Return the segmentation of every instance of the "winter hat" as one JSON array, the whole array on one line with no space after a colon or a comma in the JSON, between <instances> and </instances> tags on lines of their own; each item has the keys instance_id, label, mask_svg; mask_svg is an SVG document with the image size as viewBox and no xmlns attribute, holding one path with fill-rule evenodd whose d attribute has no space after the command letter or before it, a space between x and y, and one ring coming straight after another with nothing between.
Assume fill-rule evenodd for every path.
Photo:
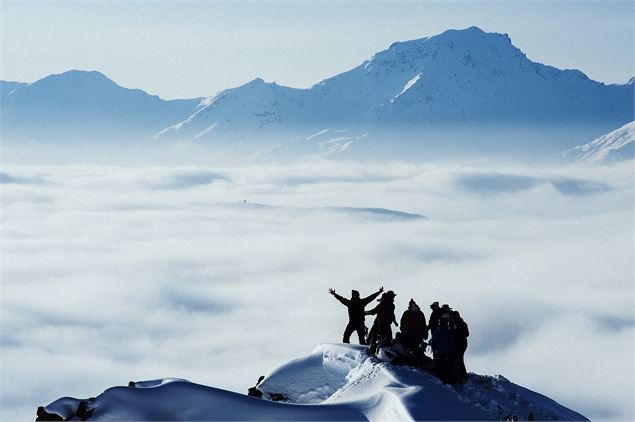
<instances>
[{"instance_id":1,"label":"winter hat","mask_svg":"<svg viewBox=\"0 0 635 422\"><path fill-rule=\"evenodd\" d=\"M352 296L358 296L360 295L358 291L356 290L352 290L351 292Z\"/></svg>"},{"instance_id":2,"label":"winter hat","mask_svg":"<svg viewBox=\"0 0 635 422\"><path fill-rule=\"evenodd\" d=\"M390 291L386 292L386 297L391 297L393 298L397 295L393 292L395 291L389 290Z\"/></svg>"},{"instance_id":3,"label":"winter hat","mask_svg":"<svg viewBox=\"0 0 635 422\"><path fill-rule=\"evenodd\" d=\"M417 312L421 311L420 310L420 308L412 298L409 303L409 310Z\"/></svg>"}]
</instances>

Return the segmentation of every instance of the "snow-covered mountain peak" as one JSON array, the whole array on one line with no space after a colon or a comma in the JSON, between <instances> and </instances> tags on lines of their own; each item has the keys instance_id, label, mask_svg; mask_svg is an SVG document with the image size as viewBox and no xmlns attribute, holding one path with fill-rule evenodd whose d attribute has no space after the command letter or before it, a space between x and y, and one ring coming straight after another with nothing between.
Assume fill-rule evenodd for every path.
<instances>
[{"instance_id":1,"label":"snow-covered mountain peak","mask_svg":"<svg viewBox=\"0 0 635 422\"><path fill-rule=\"evenodd\" d=\"M507 34L493 33L486 32L476 26L472 26L464 29L449 29L439 34L431 36L411 40L394 42L385 52L394 52L399 54L408 53L410 54L419 50L426 45L445 45L453 48L452 43L457 43L474 46L484 44L493 44L498 43L511 45L511 40Z\"/></svg>"},{"instance_id":2,"label":"snow-covered mountain peak","mask_svg":"<svg viewBox=\"0 0 635 422\"><path fill-rule=\"evenodd\" d=\"M524 66L529 67L530 62L521 51L514 46L507 34L487 33L476 26L465 29L457 30L448 30L438 35L407 41L393 43L389 48L377 53L371 58L352 70L325 80L314 86L313 90L325 97L337 94L340 100L347 102L353 107L372 108L388 103L395 103L396 96L402 97L404 87L418 75L419 87L426 86L434 91L443 91L447 89L462 91L469 85L491 85L497 78L506 73L511 75L511 70ZM433 92L426 94L422 90L412 89L411 95L423 101L422 94L429 102L439 95Z\"/></svg>"},{"instance_id":3,"label":"snow-covered mountain peak","mask_svg":"<svg viewBox=\"0 0 635 422\"><path fill-rule=\"evenodd\" d=\"M257 78L237 87L220 91L217 95L206 101L208 106L226 97L232 97L241 96L247 99L254 99L263 96L269 97L277 95L277 93L281 92L294 90L294 89L278 85L274 82L270 83L265 81L261 78Z\"/></svg>"},{"instance_id":4,"label":"snow-covered mountain peak","mask_svg":"<svg viewBox=\"0 0 635 422\"><path fill-rule=\"evenodd\" d=\"M387 51L394 50L403 51L415 49L427 42L431 43L448 41L478 44L482 43L484 39L493 42L503 41L508 44L512 44L508 34L504 33L489 33L476 26L471 26L463 29L449 29L437 35L410 40L402 41L398 41L391 44Z\"/></svg>"},{"instance_id":5,"label":"snow-covered mountain peak","mask_svg":"<svg viewBox=\"0 0 635 422\"><path fill-rule=\"evenodd\" d=\"M454 29L448 30L438 35L407 41L393 43L388 49L374 55L365 66L366 71L378 71L403 70L404 67L409 68L426 65L435 61L452 59L461 61L466 58L461 55L470 54L475 57L484 56L492 56L493 53L499 57L504 55L516 57L525 55L511 43L511 40L507 34L487 33L475 26L463 30Z\"/></svg>"},{"instance_id":6,"label":"snow-covered mountain peak","mask_svg":"<svg viewBox=\"0 0 635 422\"><path fill-rule=\"evenodd\" d=\"M59 74L53 74L39 80L29 85L31 87L36 87L41 86L50 89L71 89L75 90L80 89L89 91L91 90L109 88L122 88L102 73L98 71L70 70Z\"/></svg>"},{"instance_id":7,"label":"snow-covered mountain peak","mask_svg":"<svg viewBox=\"0 0 635 422\"><path fill-rule=\"evenodd\" d=\"M310 355L296 359L273 371L258 387L263 398L257 398L175 379L132 382L125 386L111 388L94 398L83 400L64 397L42 408L40 412L65 418L80 417L84 420L318 420L368 420L373 421L396 420L406 421L423 420L499 420L516 417L522 420L586 420L582 415L559 404L549 398L513 383L501 376L494 377L469 374L467 383L460 385L445 385L430 372L409 366L399 366L386 363L368 355L365 346L338 344L325 344L317 347Z\"/></svg>"},{"instance_id":8,"label":"snow-covered mountain peak","mask_svg":"<svg viewBox=\"0 0 635 422\"><path fill-rule=\"evenodd\" d=\"M81 80L86 80L99 81L97 80L105 81L109 81L114 83L112 80L102 73L96 70L90 70L72 69L65 72L59 74L55 74L51 75L43 79L52 78L63 78Z\"/></svg>"},{"instance_id":9,"label":"snow-covered mountain peak","mask_svg":"<svg viewBox=\"0 0 635 422\"><path fill-rule=\"evenodd\" d=\"M238 87L237 89L253 88L262 87L266 85L271 85L267 83L263 80L264 79L258 77Z\"/></svg>"},{"instance_id":10,"label":"snow-covered mountain peak","mask_svg":"<svg viewBox=\"0 0 635 422\"><path fill-rule=\"evenodd\" d=\"M301 114L302 110L297 110L303 106L304 101L302 97L306 90L297 89L266 82L261 78L256 78L240 86L219 92L216 96L203 99L195 112L186 119L155 134L155 139L173 136L184 136L195 139L218 136L219 131L226 137L228 132L245 129L245 125L249 126L246 131L254 130L261 131L267 126L281 124L284 116L297 115Z\"/></svg>"},{"instance_id":11,"label":"snow-covered mountain peak","mask_svg":"<svg viewBox=\"0 0 635 422\"><path fill-rule=\"evenodd\" d=\"M511 39L507 33L487 32L476 26L472 26L462 29L449 29L437 35L430 37L430 39L442 41L453 41L473 44L494 43L499 43L502 45L512 45Z\"/></svg>"}]
</instances>

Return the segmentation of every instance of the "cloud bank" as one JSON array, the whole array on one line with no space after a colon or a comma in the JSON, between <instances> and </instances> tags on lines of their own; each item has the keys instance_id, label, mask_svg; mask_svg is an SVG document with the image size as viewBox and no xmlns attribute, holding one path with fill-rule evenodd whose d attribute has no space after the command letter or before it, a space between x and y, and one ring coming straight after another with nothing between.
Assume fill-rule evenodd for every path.
<instances>
[{"instance_id":1,"label":"cloud bank","mask_svg":"<svg viewBox=\"0 0 635 422\"><path fill-rule=\"evenodd\" d=\"M318 343L339 341L346 321L346 310L326 293L329 286L346 295L353 287L368 295L381 285L397 291L396 306L400 314L412 296L425 308L435 299L459 309L470 325L468 369L485 374L499 374L547 395L593 419L633 419L633 168L628 164L599 168L539 168L499 165L478 166L401 164L369 165L327 162L286 165L255 165L243 168L62 166L5 166L2 175L2 419L32 419L36 407L64 395L90 397L113 385L124 385L130 380L176 377L243 392L261 376L289 359L308 353Z\"/></svg>"}]
</instances>

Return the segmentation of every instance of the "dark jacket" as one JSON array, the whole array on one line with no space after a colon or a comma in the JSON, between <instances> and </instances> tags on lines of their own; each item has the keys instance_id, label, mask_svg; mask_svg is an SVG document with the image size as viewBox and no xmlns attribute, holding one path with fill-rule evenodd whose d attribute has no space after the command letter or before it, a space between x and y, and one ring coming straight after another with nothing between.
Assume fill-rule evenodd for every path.
<instances>
[{"instance_id":1,"label":"dark jacket","mask_svg":"<svg viewBox=\"0 0 635 422\"><path fill-rule=\"evenodd\" d=\"M456 318L454 322L454 330L455 340L457 345L457 349L463 354L467 348L467 339L469 336L469 331L467 323L461 318Z\"/></svg>"},{"instance_id":2,"label":"dark jacket","mask_svg":"<svg viewBox=\"0 0 635 422\"><path fill-rule=\"evenodd\" d=\"M440 308L438 308L433 310L430 316L429 325L429 329L431 333L434 333L438 327L439 321L441 316L443 312Z\"/></svg>"},{"instance_id":3,"label":"dark jacket","mask_svg":"<svg viewBox=\"0 0 635 422\"><path fill-rule=\"evenodd\" d=\"M333 293L333 296L344 305L348 308L349 322L354 323L359 323L363 324L365 319L364 308L377 297L378 297L381 292L379 291L365 298L353 299L347 299L341 296L336 293Z\"/></svg>"},{"instance_id":4,"label":"dark jacket","mask_svg":"<svg viewBox=\"0 0 635 422\"><path fill-rule=\"evenodd\" d=\"M436 331L434 331L430 342L435 358L439 356L451 356L456 355L457 349L456 340L454 334L450 330L447 323L444 322L439 325Z\"/></svg>"},{"instance_id":5,"label":"dark jacket","mask_svg":"<svg viewBox=\"0 0 635 422\"><path fill-rule=\"evenodd\" d=\"M376 315L376 317L369 333L369 343L373 344L378 342L382 342L389 345L392 340L392 334L391 323L396 322L395 313L394 315L395 306L393 301L383 297L379 304L373 309L365 313L369 315Z\"/></svg>"},{"instance_id":6,"label":"dark jacket","mask_svg":"<svg viewBox=\"0 0 635 422\"><path fill-rule=\"evenodd\" d=\"M428 331L425 317L422 311L409 310L404 311L400 321L400 329L404 337L405 342L411 345L418 345L425 339L428 337Z\"/></svg>"},{"instance_id":7,"label":"dark jacket","mask_svg":"<svg viewBox=\"0 0 635 422\"><path fill-rule=\"evenodd\" d=\"M387 300L382 300L375 308L365 313L372 315L376 315L375 324L386 325L389 327L393 322L396 324L395 310L395 306L393 301Z\"/></svg>"}]
</instances>

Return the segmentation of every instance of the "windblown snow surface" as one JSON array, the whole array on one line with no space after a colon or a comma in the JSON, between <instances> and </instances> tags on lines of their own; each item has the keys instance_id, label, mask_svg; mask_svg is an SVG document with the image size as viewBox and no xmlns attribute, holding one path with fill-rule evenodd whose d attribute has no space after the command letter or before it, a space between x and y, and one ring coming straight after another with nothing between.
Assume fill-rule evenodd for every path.
<instances>
[{"instance_id":1,"label":"windblown snow surface","mask_svg":"<svg viewBox=\"0 0 635 422\"><path fill-rule=\"evenodd\" d=\"M88 407L93 410L90 420L361 420L379 421L394 420L497 420L513 414L525 421L531 411L536 420L587 420L582 415L564 407L549 398L515 384L500 376L493 377L470 374L468 382L461 386L443 385L435 376L413 367L397 367L368 356L364 346L337 344L325 344L317 347L310 355L292 361L273 371L260 386L265 398L259 399L178 379L168 379L138 382L126 387L113 387L88 402ZM71 417L81 400L65 397L47 405L46 410L66 418ZM268 399L275 393L284 395L283 401L275 402Z\"/></svg>"}]
</instances>

